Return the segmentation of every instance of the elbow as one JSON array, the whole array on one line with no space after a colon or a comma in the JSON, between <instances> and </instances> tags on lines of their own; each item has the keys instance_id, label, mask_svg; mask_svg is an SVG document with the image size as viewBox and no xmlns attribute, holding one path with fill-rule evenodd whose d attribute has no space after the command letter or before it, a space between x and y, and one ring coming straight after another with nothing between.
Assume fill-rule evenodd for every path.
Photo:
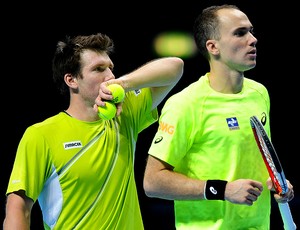
<instances>
[{"instance_id":1,"label":"elbow","mask_svg":"<svg viewBox=\"0 0 300 230\"><path fill-rule=\"evenodd\" d=\"M176 83L179 81L183 74L184 70L184 63L183 59L182 59L178 57L166 57L165 59L164 57L164 61L162 64L166 66L166 76L170 76L170 79L172 83Z\"/></svg>"},{"instance_id":2,"label":"elbow","mask_svg":"<svg viewBox=\"0 0 300 230\"><path fill-rule=\"evenodd\" d=\"M182 77L184 70L184 62L181 58L177 57L173 57L173 60L175 64L174 64L176 76L177 77L177 81L180 81L178 80Z\"/></svg>"},{"instance_id":3,"label":"elbow","mask_svg":"<svg viewBox=\"0 0 300 230\"><path fill-rule=\"evenodd\" d=\"M146 196L149 197L155 197L155 192L153 184L148 180L149 179L145 177L143 181L143 188Z\"/></svg>"},{"instance_id":4,"label":"elbow","mask_svg":"<svg viewBox=\"0 0 300 230\"><path fill-rule=\"evenodd\" d=\"M151 197L152 197L151 186L149 182L144 178L143 184L143 188L146 196Z\"/></svg>"}]
</instances>

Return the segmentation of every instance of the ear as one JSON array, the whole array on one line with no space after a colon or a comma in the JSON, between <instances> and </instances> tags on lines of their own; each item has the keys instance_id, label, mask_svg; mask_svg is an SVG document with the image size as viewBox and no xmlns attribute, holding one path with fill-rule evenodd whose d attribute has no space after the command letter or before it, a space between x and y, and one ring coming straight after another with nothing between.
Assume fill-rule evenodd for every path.
<instances>
[{"instance_id":1,"label":"ear","mask_svg":"<svg viewBox=\"0 0 300 230\"><path fill-rule=\"evenodd\" d=\"M217 40L207 40L206 45L208 52L214 56L219 55L219 51L217 42L215 41Z\"/></svg>"},{"instance_id":2,"label":"ear","mask_svg":"<svg viewBox=\"0 0 300 230\"><path fill-rule=\"evenodd\" d=\"M78 88L77 79L78 78L76 78L71 74L67 73L69 74L65 74L64 79L64 80L68 87L72 89L76 89Z\"/></svg>"}]
</instances>

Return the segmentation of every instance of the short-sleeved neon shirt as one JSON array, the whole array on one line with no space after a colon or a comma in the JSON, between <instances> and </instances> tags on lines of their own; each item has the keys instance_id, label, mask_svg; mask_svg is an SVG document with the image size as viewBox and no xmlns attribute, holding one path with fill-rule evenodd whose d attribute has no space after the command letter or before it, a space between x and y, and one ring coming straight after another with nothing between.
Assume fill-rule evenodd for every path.
<instances>
[{"instance_id":1,"label":"short-sleeved neon shirt","mask_svg":"<svg viewBox=\"0 0 300 230\"><path fill-rule=\"evenodd\" d=\"M269 121L270 99L266 88L261 84L245 77L242 92L235 94L224 94L214 91L209 85L208 73L180 92L172 96L166 101L159 119L159 127L148 153L174 166L174 170L190 177L204 180L217 179L231 181L241 178L246 178L261 181L265 187L262 194L252 206L233 204L227 201L211 200L188 201L178 200L174 201L176 229L191 229L211 230L220 229L224 230L241 229L269 229L269 224L271 203L270 198L270 193L266 186L266 181L269 176L254 138L249 118L254 115L261 119L268 133L270 134Z\"/></svg>"},{"instance_id":2,"label":"short-sleeved neon shirt","mask_svg":"<svg viewBox=\"0 0 300 230\"><path fill-rule=\"evenodd\" d=\"M15 162L8 186L7 193L19 190L25 190L28 197L38 201L42 210L45 229L135 229L140 230L144 229L138 200L134 174L134 156L138 134L158 119L157 109L151 110L152 102L150 89L146 89L128 92L124 101L122 113L119 117L106 121L86 122L75 119L63 112L27 128L18 147Z\"/></svg>"}]
</instances>

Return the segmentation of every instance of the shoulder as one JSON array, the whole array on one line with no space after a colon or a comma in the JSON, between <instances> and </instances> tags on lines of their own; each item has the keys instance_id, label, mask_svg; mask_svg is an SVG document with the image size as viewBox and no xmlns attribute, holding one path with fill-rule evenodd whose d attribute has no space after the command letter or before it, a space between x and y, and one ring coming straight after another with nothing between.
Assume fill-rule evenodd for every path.
<instances>
[{"instance_id":1,"label":"shoulder","mask_svg":"<svg viewBox=\"0 0 300 230\"><path fill-rule=\"evenodd\" d=\"M211 94L211 88L209 87L209 83L207 78L205 74L204 76L201 76L198 80L191 83L180 91L174 94L167 99L168 103L174 103L179 104L181 108L183 106L188 107L193 106L193 108L195 104L197 104L208 95Z\"/></svg>"},{"instance_id":2,"label":"shoulder","mask_svg":"<svg viewBox=\"0 0 300 230\"><path fill-rule=\"evenodd\" d=\"M263 90L268 91L266 87L266 86L259 82L255 80L247 78L244 78L244 84L252 88L260 89Z\"/></svg>"},{"instance_id":3,"label":"shoulder","mask_svg":"<svg viewBox=\"0 0 300 230\"><path fill-rule=\"evenodd\" d=\"M265 85L264 85L261 83L251 79L245 78L244 83L244 94L247 94L249 98L251 98L255 100L259 97L264 99L263 100L268 104L270 104L270 96L268 90Z\"/></svg>"},{"instance_id":4,"label":"shoulder","mask_svg":"<svg viewBox=\"0 0 300 230\"><path fill-rule=\"evenodd\" d=\"M32 132L30 133L38 132L38 130L48 129L49 127L53 126L57 126L63 122L63 121L67 119L68 115L62 112L61 112L57 114L47 118L42 121L36 123L31 125L32 126L27 127L26 132Z\"/></svg>"}]
</instances>

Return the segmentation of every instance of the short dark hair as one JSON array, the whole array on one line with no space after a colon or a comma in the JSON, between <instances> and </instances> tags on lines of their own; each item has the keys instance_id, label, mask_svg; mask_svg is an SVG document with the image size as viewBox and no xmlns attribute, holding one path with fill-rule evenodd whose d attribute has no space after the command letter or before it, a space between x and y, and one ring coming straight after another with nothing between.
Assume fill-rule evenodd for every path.
<instances>
[{"instance_id":1,"label":"short dark hair","mask_svg":"<svg viewBox=\"0 0 300 230\"><path fill-rule=\"evenodd\" d=\"M216 39L216 40L220 38L219 27L219 19L217 14L215 13L221 9L235 9L240 10L237 6L233 5L225 4L222 5L216 5L205 8L198 16L195 21L194 24L193 30L195 42L198 48L200 53L207 59L209 59L209 57L208 52L206 46L206 41L210 39Z\"/></svg>"},{"instance_id":2,"label":"short dark hair","mask_svg":"<svg viewBox=\"0 0 300 230\"><path fill-rule=\"evenodd\" d=\"M106 52L109 56L114 50L114 45L113 41L110 37L106 35L101 33L90 35L79 35L74 37L66 36L64 40L58 42L54 56L52 60L52 66L53 78L54 82L57 86L61 94L68 92L68 88L64 81L65 74L69 73L74 76L80 76L81 70L80 54L86 49L93 50L97 52Z\"/></svg>"}]
</instances>

